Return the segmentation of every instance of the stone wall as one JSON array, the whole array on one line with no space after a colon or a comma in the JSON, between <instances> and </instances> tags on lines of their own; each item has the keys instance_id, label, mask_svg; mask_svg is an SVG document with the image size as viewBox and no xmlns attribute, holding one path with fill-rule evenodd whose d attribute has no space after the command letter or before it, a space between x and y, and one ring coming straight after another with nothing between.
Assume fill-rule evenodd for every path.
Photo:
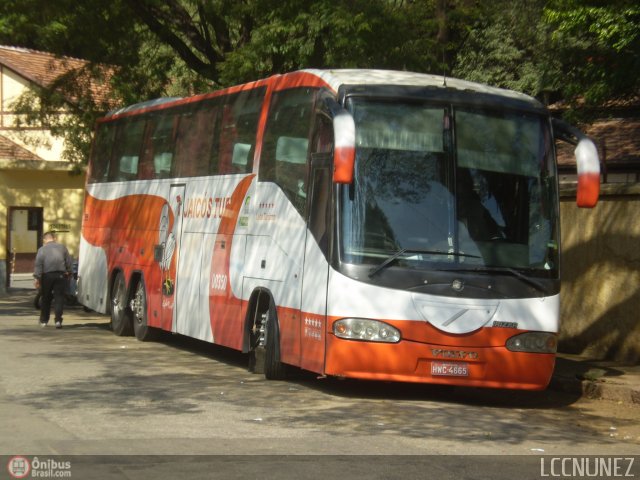
<instances>
[{"instance_id":1,"label":"stone wall","mask_svg":"<svg viewBox=\"0 0 640 480\"><path fill-rule=\"evenodd\" d=\"M560 351L587 355L597 358L633 363L640 361L640 185L602 185L602 192L599 204L593 209L580 209L575 206L575 189L564 187L561 191L562 279L561 308Z\"/></svg>"}]
</instances>

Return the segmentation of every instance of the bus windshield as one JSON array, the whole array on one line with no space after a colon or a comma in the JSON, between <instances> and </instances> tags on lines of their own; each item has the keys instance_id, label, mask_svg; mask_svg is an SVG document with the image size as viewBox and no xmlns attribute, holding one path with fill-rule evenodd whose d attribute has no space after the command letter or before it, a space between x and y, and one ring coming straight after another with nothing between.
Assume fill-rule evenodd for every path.
<instances>
[{"instance_id":1,"label":"bus windshield","mask_svg":"<svg viewBox=\"0 0 640 480\"><path fill-rule=\"evenodd\" d=\"M473 269L507 268L546 278L558 278L558 212L555 169L548 120L541 115L528 112L502 111L498 109L365 99L349 98L348 105L356 124L356 160L353 184L345 188L340 195L340 215L339 228L341 260L346 263L380 265L392 258L393 266L414 269Z\"/></svg>"}]
</instances>

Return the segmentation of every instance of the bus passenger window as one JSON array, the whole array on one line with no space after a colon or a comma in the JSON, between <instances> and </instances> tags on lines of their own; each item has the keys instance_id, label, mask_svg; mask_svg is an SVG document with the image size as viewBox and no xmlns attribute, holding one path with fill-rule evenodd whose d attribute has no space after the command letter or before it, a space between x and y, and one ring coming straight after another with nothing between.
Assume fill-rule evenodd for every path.
<instances>
[{"instance_id":1,"label":"bus passenger window","mask_svg":"<svg viewBox=\"0 0 640 480\"><path fill-rule=\"evenodd\" d=\"M148 119L143 137L143 146L142 153L139 160L137 175L137 179L142 180L146 180L154 178L152 160L153 151L152 138L152 134L156 127L157 117L152 116Z\"/></svg>"},{"instance_id":2,"label":"bus passenger window","mask_svg":"<svg viewBox=\"0 0 640 480\"><path fill-rule=\"evenodd\" d=\"M308 218L308 227L320 247L325 253L328 249L328 238L327 231L330 220L330 212L331 204L330 199L332 183L331 168L331 156L334 140L333 125L331 120L326 115L317 115L312 136L311 151L312 166L310 183L311 189L308 201L309 206L307 210Z\"/></svg>"},{"instance_id":3,"label":"bus passenger window","mask_svg":"<svg viewBox=\"0 0 640 480\"><path fill-rule=\"evenodd\" d=\"M312 153L331 153L333 149L334 139L333 126L331 120L327 117L323 115L318 115L316 118L316 123L313 135L312 148Z\"/></svg>"},{"instance_id":4,"label":"bus passenger window","mask_svg":"<svg viewBox=\"0 0 640 480\"><path fill-rule=\"evenodd\" d=\"M110 169L109 180L114 181L132 180L137 178L139 160L142 147L142 143L145 126L145 119L139 119L120 124L117 129L116 138L113 154L113 163Z\"/></svg>"},{"instance_id":5,"label":"bus passenger window","mask_svg":"<svg viewBox=\"0 0 640 480\"><path fill-rule=\"evenodd\" d=\"M238 143L233 146L232 162L233 170L239 172L246 172L249 161L249 154L251 153L252 145L250 144Z\"/></svg>"},{"instance_id":6,"label":"bus passenger window","mask_svg":"<svg viewBox=\"0 0 640 480\"><path fill-rule=\"evenodd\" d=\"M171 176L177 123L177 116L172 112L157 117L151 140L152 144L152 156L153 178L167 178Z\"/></svg>"},{"instance_id":7,"label":"bus passenger window","mask_svg":"<svg viewBox=\"0 0 640 480\"><path fill-rule=\"evenodd\" d=\"M219 174L251 173L253 167L253 160L259 117L265 92L265 88L257 88L226 97L223 109L219 140Z\"/></svg>"},{"instance_id":8,"label":"bus passenger window","mask_svg":"<svg viewBox=\"0 0 640 480\"><path fill-rule=\"evenodd\" d=\"M170 152L162 152L154 155L153 161L154 171L154 178L167 178L171 176L173 154Z\"/></svg>"},{"instance_id":9,"label":"bus passenger window","mask_svg":"<svg viewBox=\"0 0 640 480\"><path fill-rule=\"evenodd\" d=\"M189 177L206 175L210 174L210 165L212 157L212 149L218 109L208 105L204 105L184 111L180 117L175 152L175 176L182 177Z\"/></svg>"},{"instance_id":10,"label":"bus passenger window","mask_svg":"<svg viewBox=\"0 0 640 480\"><path fill-rule=\"evenodd\" d=\"M308 143L308 139L295 137L282 136L276 141L275 164L276 168L275 170L278 183L289 193L294 197L296 202L301 198L306 198L306 170Z\"/></svg>"},{"instance_id":11,"label":"bus passenger window","mask_svg":"<svg viewBox=\"0 0 640 480\"><path fill-rule=\"evenodd\" d=\"M270 181L278 184L296 209L303 215L306 203L308 166L308 153L312 114L315 97L317 90L309 88L296 88L274 93L267 121L262 151L259 176L260 181Z\"/></svg>"},{"instance_id":12,"label":"bus passenger window","mask_svg":"<svg viewBox=\"0 0 640 480\"><path fill-rule=\"evenodd\" d=\"M90 172L89 183L95 183L106 182L108 179L109 168L115 132L115 125L103 123L98 128L95 142L92 153L91 167Z\"/></svg>"}]
</instances>

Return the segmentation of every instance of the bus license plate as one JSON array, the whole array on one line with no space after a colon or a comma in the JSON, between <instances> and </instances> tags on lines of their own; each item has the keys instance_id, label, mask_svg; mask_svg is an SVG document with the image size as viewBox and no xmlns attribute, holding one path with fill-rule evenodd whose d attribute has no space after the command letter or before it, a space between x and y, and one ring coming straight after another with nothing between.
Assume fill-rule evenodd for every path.
<instances>
[{"instance_id":1,"label":"bus license plate","mask_svg":"<svg viewBox=\"0 0 640 480\"><path fill-rule=\"evenodd\" d=\"M431 362L431 372L432 376L468 376L469 374L468 364L464 363L442 362Z\"/></svg>"}]
</instances>

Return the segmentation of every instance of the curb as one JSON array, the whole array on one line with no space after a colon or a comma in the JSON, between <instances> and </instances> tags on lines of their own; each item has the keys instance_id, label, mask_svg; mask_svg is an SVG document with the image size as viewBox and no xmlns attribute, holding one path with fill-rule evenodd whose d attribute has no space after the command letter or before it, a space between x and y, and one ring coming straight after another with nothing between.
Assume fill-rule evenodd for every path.
<instances>
[{"instance_id":1,"label":"curb","mask_svg":"<svg viewBox=\"0 0 640 480\"><path fill-rule=\"evenodd\" d=\"M579 395L585 398L607 400L619 403L640 405L640 386L632 386L620 381L620 383L610 379L601 379L595 380L585 379L581 379L576 376L571 376L562 375L552 377L549 386L550 389L561 392Z\"/></svg>"}]
</instances>

